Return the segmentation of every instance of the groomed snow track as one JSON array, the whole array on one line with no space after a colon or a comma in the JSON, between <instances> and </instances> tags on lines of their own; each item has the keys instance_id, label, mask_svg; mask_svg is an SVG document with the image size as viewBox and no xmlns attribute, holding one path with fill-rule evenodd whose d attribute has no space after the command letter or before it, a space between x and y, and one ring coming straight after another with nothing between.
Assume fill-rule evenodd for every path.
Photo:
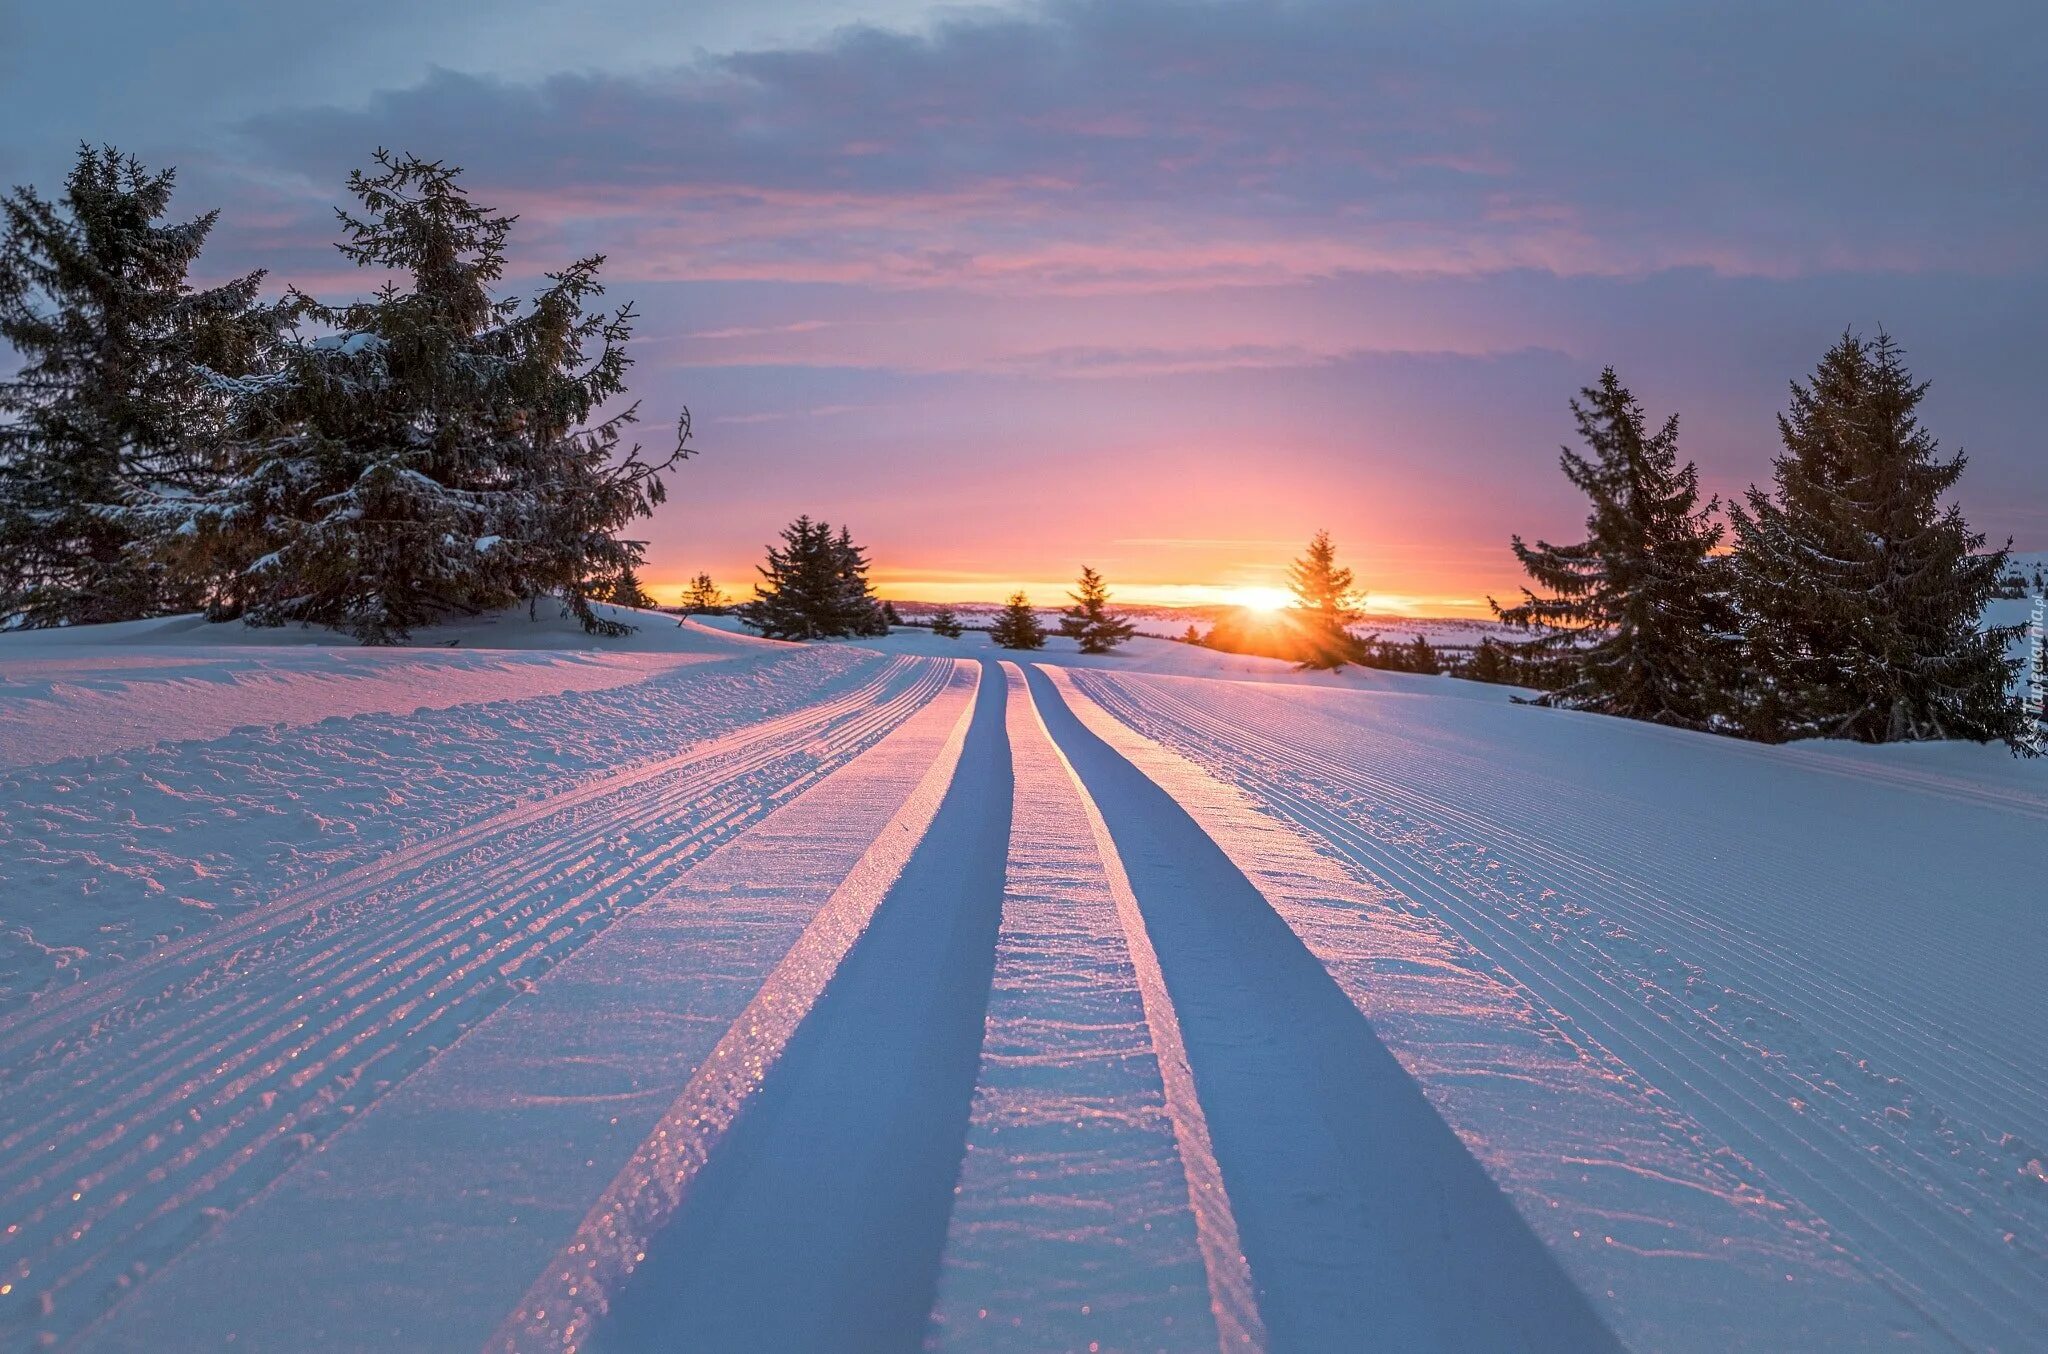
<instances>
[{"instance_id":1,"label":"groomed snow track","mask_svg":"<svg viewBox=\"0 0 2048 1354\"><path fill-rule=\"evenodd\" d=\"M868 681L790 714L501 812L306 889L98 981L63 991L0 1031L5 1109L0 1114L0 1207L7 1250L21 1257L0 1329L63 1335L198 1237L449 1044L606 927L795 792L854 758L934 696L945 679L946 665L895 659Z\"/></svg>"},{"instance_id":2,"label":"groomed snow track","mask_svg":"<svg viewBox=\"0 0 2048 1354\"><path fill-rule=\"evenodd\" d=\"M1489 778L1485 745L1389 721L1399 699L1017 664L866 656L800 700L764 696L766 715L598 774L571 776L277 895L202 932L28 1001L0 1030L0 1345L120 1349L854 1350L1525 1351L1827 1347L2033 1348L2045 1331L2040 1069L2012 1045L1973 1046L1888 1008L1880 969L1813 965L1788 952L1823 939L1796 916L1766 937L1677 886L1635 837L1603 841L1576 808L1537 829L1517 797L1549 782ZM2043 804L1915 770L1895 778L1798 750L1757 765L2032 820ZM805 672L769 652L748 682ZM1818 867L1793 865L1795 886L1826 896Z\"/></svg>"}]
</instances>

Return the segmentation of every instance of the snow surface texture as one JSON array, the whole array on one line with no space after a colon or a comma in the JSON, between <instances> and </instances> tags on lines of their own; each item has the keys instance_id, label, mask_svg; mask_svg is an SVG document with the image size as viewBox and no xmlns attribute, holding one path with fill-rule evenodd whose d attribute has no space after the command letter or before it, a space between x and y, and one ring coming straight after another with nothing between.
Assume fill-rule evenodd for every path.
<instances>
[{"instance_id":1,"label":"snow surface texture","mask_svg":"<svg viewBox=\"0 0 2048 1354\"><path fill-rule=\"evenodd\" d=\"M1508 703L1502 689L1383 672L1322 675L1155 641L1109 658L1008 654L912 631L869 645L775 645L653 616L626 642L588 640L522 614L426 635L407 653L279 643L200 644L177 622L1 640L0 823L0 1347L317 1349L1756 1350L2048 1347L2048 1017L2037 997L2048 927L2035 902L2048 776L1991 748L1759 747Z\"/></svg>"}]
</instances>

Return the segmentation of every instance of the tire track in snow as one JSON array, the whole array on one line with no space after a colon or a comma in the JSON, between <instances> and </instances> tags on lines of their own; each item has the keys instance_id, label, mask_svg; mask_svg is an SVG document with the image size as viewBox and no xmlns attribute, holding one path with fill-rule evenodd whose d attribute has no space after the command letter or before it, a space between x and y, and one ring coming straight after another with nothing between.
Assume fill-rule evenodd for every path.
<instances>
[{"instance_id":1,"label":"tire track in snow","mask_svg":"<svg viewBox=\"0 0 2048 1354\"><path fill-rule=\"evenodd\" d=\"M1009 796L1007 757L999 740L1000 688L984 666L973 702L916 791L783 959L566 1245L485 1347L492 1352L576 1350L618 1339L700 1349L872 1347L834 1324L845 1301L867 1319L911 1328L892 1343L913 1345L929 1302L929 1275L904 1274L896 1235L885 1249L863 1234L858 1213L903 1206L927 1212L952 1178L945 1156L956 1162L973 1062L953 1132L929 1102L901 1115L907 1062L874 1067L874 1047L928 1056L907 1074L912 1089L944 1083L959 1027L986 996L986 960L975 988L978 925L992 945ZM861 1128L898 1131L868 1139L874 1176L804 1181L811 1145L858 1155L863 1144L846 1139ZM730 1264L730 1253L702 1254L703 1229L723 1222L727 1241L752 1242L742 1272L708 1293L697 1261ZM970 872L994 872L996 888L981 910L952 908L964 845ZM937 1030L891 1006L926 994L942 988L960 1009L924 1008L940 1018ZM796 1152L762 1157L763 1143L792 1132L805 1144ZM805 1327L810 1339L789 1343L772 1331L781 1322ZM818 1079L836 1073L844 1094L816 1099ZM863 1283L884 1285L897 1300L873 1305ZM941 1196L931 1246L933 1271L945 1218ZM754 1167L761 1198L733 1186ZM759 1290L778 1279L798 1290L767 1297ZM840 1266L826 1273L820 1253Z\"/></svg>"},{"instance_id":2,"label":"tire track in snow","mask_svg":"<svg viewBox=\"0 0 2048 1354\"><path fill-rule=\"evenodd\" d=\"M1882 1048L1893 1030L1906 1045L1926 1037L1879 1008L1875 995L1829 983L1674 900L1665 900L1569 848L1593 849L1567 832L1559 845L1515 829L1506 786L1475 784L1468 808L1409 786L1332 753L1263 733L1246 711L1228 719L1181 697L1179 686L1081 674L1076 684L1132 728L1185 750L1219 775L1248 787L1274 813L1329 843L1453 929L1567 1028L1605 1049L1669 1094L1780 1191L1813 1211L1856 1262L1960 1347L2021 1348L2048 1330L2040 1224L2048 1199L2025 1165L2040 1154L2023 1140L1944 1120L1900 1082L1814 1040L1801 1021L1739 991L1711 985L1711 972L1672 959L1601 919L1654 914L1696 923L1697 955L1777 974L1774 999L1825 1028L1858 1029ZM1988 1073L1942 1079L1945 1094L1980 1107L2012 1078ZM1800 987L1815 987L1828 999L1825 1008L1803 1002Z\"/></svg>"},{"instance_id":3,"label":"tire track in snow","mask_svg":"<svg viewBox=\"0 0 2048 1354\"><path fill-rule=\"evenodd\" d=\"M876 740L928 701L946 681L949 665L898 659L862 687L758 726L505 812L323 883L70 993L0 1035L0 1065L17 1074L0 1115L0 1268L13 1292L0 1298L0 1328L60 1334L92 1316L166 1256L175 1254L452 1040L714 846ZM205 1014L183 1018L203 998Z\"/></svg>"},{"instance_id":4,"label":"tire track in snow","mask_svg":"<svg viewBox=\"0 0 2048 1354\"><path fill-rule=\"evenodd\" d=\"M926 1349L1047 1349L1257 1350L1265 1344L1248 1268L1157 961L1107 829L1072 767L1054 745L1017 668L1005 663L1016 798L1001 927L976 1099Z\"/></svg>"},{"instance_id":5,"label":"tire track in snow","mask_svg":"<svg viewBox=\"0 0 2048 1354\"><path fill-rule=\"evenodd\" d=\"M1273 1349L1310 1350L1372 1346L1413 1350L1619 1350L1619 1345L1543 1244L1368 1026L1360 1012L1236 866L1172 797L1074 716L1043 671L1033 668L1028 679L1047 726L1097 804L1124 864L1176 1010Z\"/></svg>"}]
</instances>

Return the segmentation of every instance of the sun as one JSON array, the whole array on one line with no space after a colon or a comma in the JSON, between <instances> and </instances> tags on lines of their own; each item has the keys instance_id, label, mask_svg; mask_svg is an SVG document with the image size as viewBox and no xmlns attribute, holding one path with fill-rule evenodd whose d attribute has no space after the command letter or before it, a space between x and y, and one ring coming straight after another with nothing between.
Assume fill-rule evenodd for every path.
<instances>
[{"instance_id":1,"label":"sun","mask_svg":"<svg viewBox=\"0 0 2048 1354\"><path fill-rule=\"evenodd\" d=\"M1264 613L1274 613L1286 608L1293 600L1292 594L1283 588L1247 586L1232 588L1226 591L1223 597L1227 603L1252 611Z\"/></svg>"}]
</instances>

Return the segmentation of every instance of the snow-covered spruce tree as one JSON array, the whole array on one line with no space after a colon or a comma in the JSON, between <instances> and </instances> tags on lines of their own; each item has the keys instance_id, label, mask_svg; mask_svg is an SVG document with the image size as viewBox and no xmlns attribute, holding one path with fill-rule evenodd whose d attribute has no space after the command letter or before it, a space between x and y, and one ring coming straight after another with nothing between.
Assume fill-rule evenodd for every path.
<instances>
[{"instance_id":1,"label":"snow-covered spruce tree","mask_svg":"<svg viewBox=\"0 0 2048 1354\"><path fill-rule=\"evenodd\" d=\"M297 331L265 373L215 383L234 400L237 423L226 484L188 500L161 499L148 510L157 550L186 570L234 577L213 612L265 626L304 621L343 629L366 643L388 643L451 612L476 612L552 595L592 633L619 634L631 627L597 616L590 601L610 595L642 558L642 544L616 534L664 498L660 474L688 455L686 413L671 452L651 463L621 442L638 406L592 421L600 407L622 394L633 311L586 311L599 294L600 254L553 273L530 305L491 294L504 272L506 241L515 219L472 204L450 166L379 150L374 171L349 176L360 214L341 210L342 254L361 266L396 275L366 301L330 307L294 290L288 300Z\"/></svg>"},{"instance_id":2,"label":"snow-covered spruce tree","mask_svg":"<svg viewBox=\"0 0 2048 1354\"><path fill-rule=\"evenodd\" d=\"M1036 650L1044 648L1047 633L1024 592L1013 594L990 627L991 640L999 647L1016 650Z\"/></svg>"},{"instance_id":3,"label":"snow-covered spruce tree","mask_svg":"<svg viewBox=\"0 0 2048 1354\"><path fill-rule=\"evenodd\" d=\"M1359 619L1361 596L1356 590L1353 571L1336 563L1336 549L1327 530L1319 530L1309 543L1305 556L1291 563L1288 580L1296 599L1289 611L1300 649L1298 659L1305 667L1335 669L1356 658L1360 648L1349 627Z\"/></svg>"},{"instance_id":4,"label":"snow-covered spruce tree","mask_svg":"<svg viewBox=\"0 0 2048 1354\"><path fill-rule=\"evenodd\" d=\"M1063 610L1059 624L1060 633L1077 641L1080 651L1089 654L1109 654L1134 634L1135 626L1108 610L1109 593L1101 576L1090 567L1083 566L1075 591L1068 593L1075 605Z\"/></svg>"},{"instance_id":5,"label":"snow-covered spruce tree","mask_svg":"<svg viewBox=\"0 0 2048 1354\"><path fill-rule=\"evenodd\" d=\"M1774 491L1752 487L1732 512L1736 536L1733 575L1750 682L1747 722L1754 735L1771 739L1823 736L1878 742L1942 738L2024 742L2026 717L2010 689L2014 669L2004 654L2016 630L1980 628L1980 617L2006 568L2007 550L1978 554L1985 537L1971 531L1957 507L1941 505L1966 466L1963 455L1941 460L1936 441L1915 416L1927 384L1913 381L1896 341L1882 331L1871 342L1847 333L1822 359L1808 383L1792 385L1790 409L1779 419L1785 453L1776 459Z\"/></svg>"},{"instance_id":6,"label":"snow-covered spruce tree","mask_svg":"<svg viewBox=\"0 0 2048 1354\"><path fill-rule=\"evenodd\" d=\"M130 619L198 605L198 587L131 550L137 527L124 510L140 493L191 494L213 483L224 403L199 369L244 373L277 331L277 312L257 304L261 272L195 291L186 280L218 214L167 223L175 171L152 172L113 149L83 146L55 203L22 186L0 199L0 340L13 349L20 369L0 385L0 626L45 626Z\"/></svg>"},{"instance_id":7,"label":"snow-covered spruce tree","mask_svg":"<svg viewBox=\"0 0 2048 1354\"><path fill-rule=\"evenodd\" d=\"M1597 384L1570 403L1587 454L1561 449L1563 473L1591 500L1585 541L1562 546L1513 538L1514 553L1545 595L1524 588L1522 604L1493 608L1502 621L1538 632L1517 649L1535 667L1556 665L1560 683L1538 702L1692 728L1706 728L1719 705L1731 619L1726 614L1724 582L1712 554L1723 533L1713 519L1719 500L1700 505L1696 466L1677 462L1677 415L1651 434L1641 407L1608 367Z\"/></svg>"},{"instance_id":8,"label":"snow-covered spruce tree","mask_svg":"<svg viewBox=\"0 0 2048 1354\"><path fill-rule=\"evenodd\" d=\"M951 639L960 638L964 632L964 628L953 609L942 607L931 616L931 629L935 635Z\"/></svg>"}]
</instances>

